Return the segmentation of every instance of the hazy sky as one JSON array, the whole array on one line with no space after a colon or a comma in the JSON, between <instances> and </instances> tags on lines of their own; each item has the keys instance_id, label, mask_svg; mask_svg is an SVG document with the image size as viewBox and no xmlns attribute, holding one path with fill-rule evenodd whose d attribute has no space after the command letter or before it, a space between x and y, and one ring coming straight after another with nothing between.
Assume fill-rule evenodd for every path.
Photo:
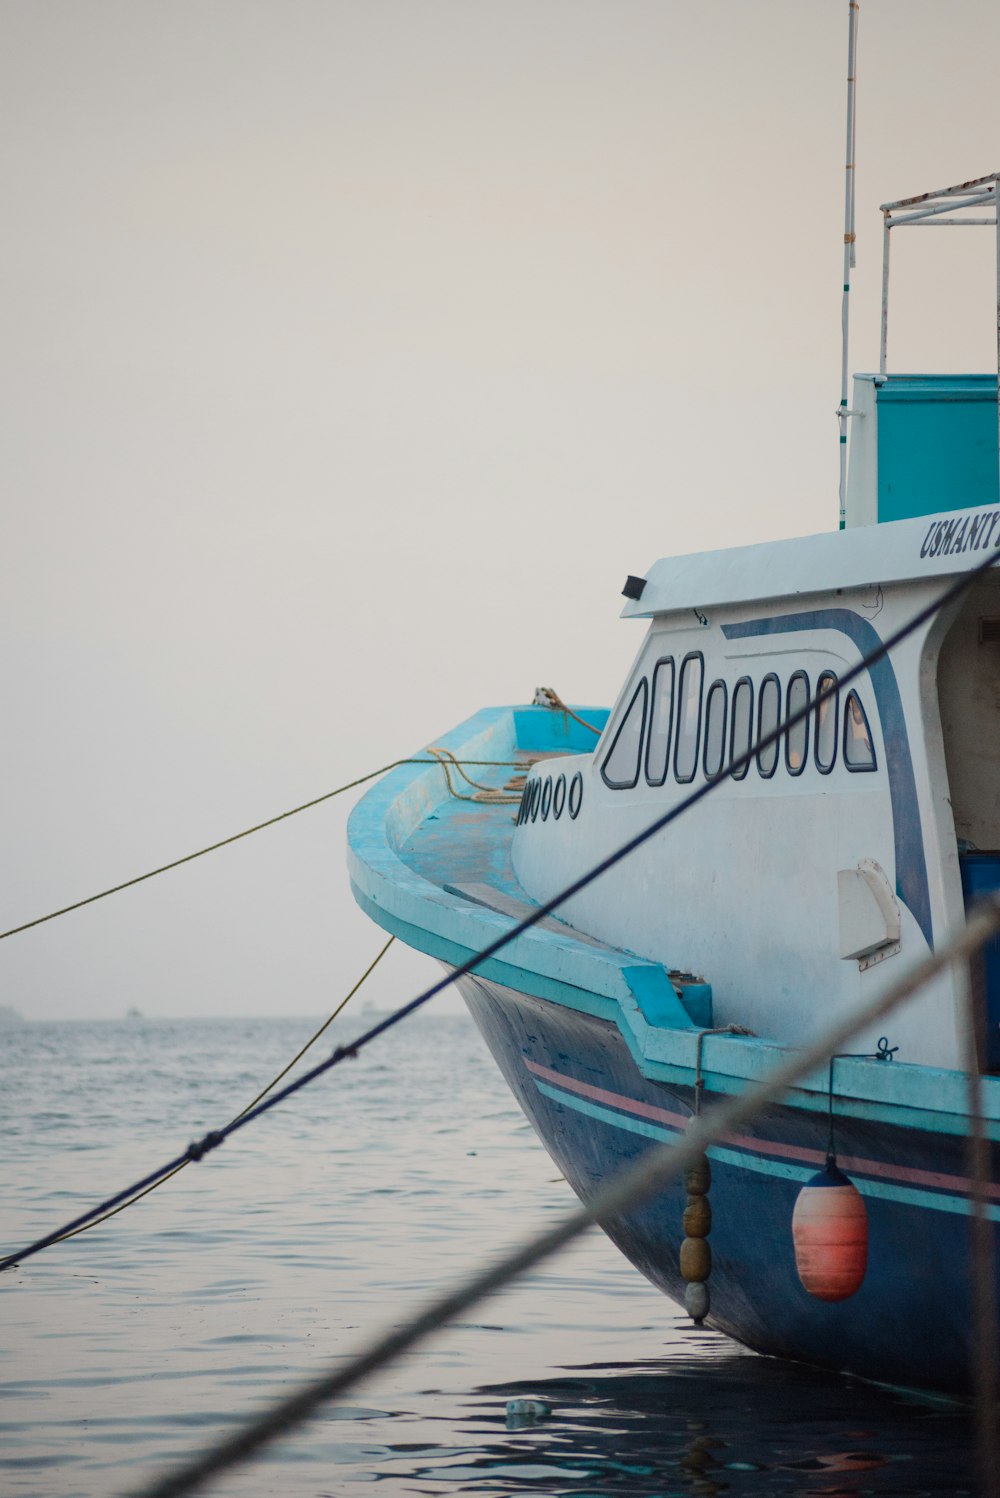
<instances>
[{"instance_id":1,"label":"hazy sky","mask_svg":"<svg viewBox=\"0 0 1000 1498\"><path fill-rule=\"evenodd\" d=\"M847 0L531 0L8 0L0 5L0 189L2 196L3 705L1 926L12 925L240 828L421 746L487 703L525 700L541 682L580 702L612 700L642 628L617 621L621 581L662 555L835 526ZM344 803L335 803L139 889L0 944L0 999L33 1016L324 1011L373 956L381 936L354 908L344 870ZM858 252L852 366L876 362L881 201L960 181L1000 167L1000 8L988 0L862 0L858 99ZM896 242L892 368L995 368L992 235L929 230ZM432 965L396 951L373 997L406 998Z\"/></svg>"}]
</instances>

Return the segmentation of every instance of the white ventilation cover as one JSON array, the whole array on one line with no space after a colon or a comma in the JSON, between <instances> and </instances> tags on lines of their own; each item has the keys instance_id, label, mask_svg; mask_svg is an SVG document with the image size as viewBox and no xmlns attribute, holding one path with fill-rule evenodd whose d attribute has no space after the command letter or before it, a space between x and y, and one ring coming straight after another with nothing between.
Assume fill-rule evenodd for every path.
<instances>
[{"instance_id":1,"label":"white ventilation cover","mask_svg":"<svg viewBox=\"0 0 1000 1498\"><path fill-rule=\"evenodd\" d=\"M839 940L840 956L846 960L857 959L863 968L899 950L900 936L900 913L897 901L884 871L874 860L865 859L854 869L838 870Z\"/></svg>"}]
</instances>

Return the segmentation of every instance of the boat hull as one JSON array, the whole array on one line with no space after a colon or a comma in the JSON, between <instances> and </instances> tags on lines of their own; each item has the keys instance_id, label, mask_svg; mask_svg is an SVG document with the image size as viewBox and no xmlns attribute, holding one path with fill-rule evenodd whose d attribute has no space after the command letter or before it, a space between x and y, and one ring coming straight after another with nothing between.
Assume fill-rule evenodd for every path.
<instances>
[{"instance_id":1,"label":"boat hull","mask_svg":"<svg viewBox=\"0 0 1000 1498\"><path fill-rule=\"evenodd\" d=\"M802 1185L824 1166L829 1127L823 1114L789 1105L765 1109L752 1127L712 1148L710 1324L755 1351L790 1358L888 1383L961 1392L968 1388L972 1315L969 1267L969 1192L962 1137L847 1117L835 1119L838 1161L862 1194L870 1224L866 1277L853 1297L836 1303L816 1299L805 1290L797 1274L791 1219ZM458 980L465 1002L529 1121L576 1193L586 1203L607 1179L637 1159L657 1141L680 1137L693 1110L693 1088L649 1080L640 1073L616 1025L475 976ZM679 1267L685 1189L679 1181L602 1227L631 1262L667 1295L682 1303L685 1286Z\"/></svg>"}]
</instances>

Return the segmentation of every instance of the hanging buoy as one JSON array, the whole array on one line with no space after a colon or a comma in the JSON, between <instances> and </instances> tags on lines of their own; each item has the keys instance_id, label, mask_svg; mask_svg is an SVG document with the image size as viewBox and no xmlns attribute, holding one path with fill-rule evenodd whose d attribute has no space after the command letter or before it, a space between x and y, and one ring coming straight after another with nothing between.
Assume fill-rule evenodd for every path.
<instances>
[{"instance_id":1,"label":"hanging buoy","mask_svg":"<svg viewBox=\"0 0 1000 1498\"><path fill-rule=\"evenodd\" d=\"M801 1282L809 1294L828 1302L842 1301L855 1294L864 1280L867 1264L868 1229L866 1209L860 1193L831 1157L823 1171L813 1176L801 1189L794 1208L792 1226L796 1265Z\"/></svg>"},{"instance_id":2,"label":"hanging buoy","mask_svg":"<svg viewBox=\"0 0 1000 1498\"><path fill-rule=\"evenodd\" d=\"M711 1181L709 1161L703 1156L685 1175L687 1202L683 1216L684 1237L680 1249L680 1270L685 1283L685 1308L696 1324L700 1324L708 1313L710 1306L708 1283L711 1271L711 1249L707 1240L711 1227L712 1214L708 1197Z\"/></svg>"}]
</instances>

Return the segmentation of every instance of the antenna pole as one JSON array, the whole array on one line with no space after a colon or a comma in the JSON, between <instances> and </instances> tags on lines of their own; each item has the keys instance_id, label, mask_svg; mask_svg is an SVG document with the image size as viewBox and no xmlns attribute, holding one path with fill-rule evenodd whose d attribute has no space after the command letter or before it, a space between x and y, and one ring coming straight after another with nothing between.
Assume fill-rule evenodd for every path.
<instances>
[{"instance_id":1,"label":"antenna pole","mask_svg":"<svg viewBox=\"0 0 1000 1498\"><path fill-rule=\"evenodd\" d=\"M1000 456L1000 173L994 178L993 185L994 209L996 228L996 265L997 281L996 285L997 303L997 353L998 375L998 456Z\"/></svg>"},{"instance_id":2,"label":"antenna pole","mask_svg":"<svg viewBox=\"0 0 1000 1498\"><path fill-rule=\"evenodd\" d=\"M849 0L849 22L845 200L844 254L843 276L841 395L838 413L840 460L839 499L839 527L843 530L846 521L847 443L849 365L848 360L850 274L855 265L855 163L856 59L859 0Z\"/></svg>"}]
</instances>

